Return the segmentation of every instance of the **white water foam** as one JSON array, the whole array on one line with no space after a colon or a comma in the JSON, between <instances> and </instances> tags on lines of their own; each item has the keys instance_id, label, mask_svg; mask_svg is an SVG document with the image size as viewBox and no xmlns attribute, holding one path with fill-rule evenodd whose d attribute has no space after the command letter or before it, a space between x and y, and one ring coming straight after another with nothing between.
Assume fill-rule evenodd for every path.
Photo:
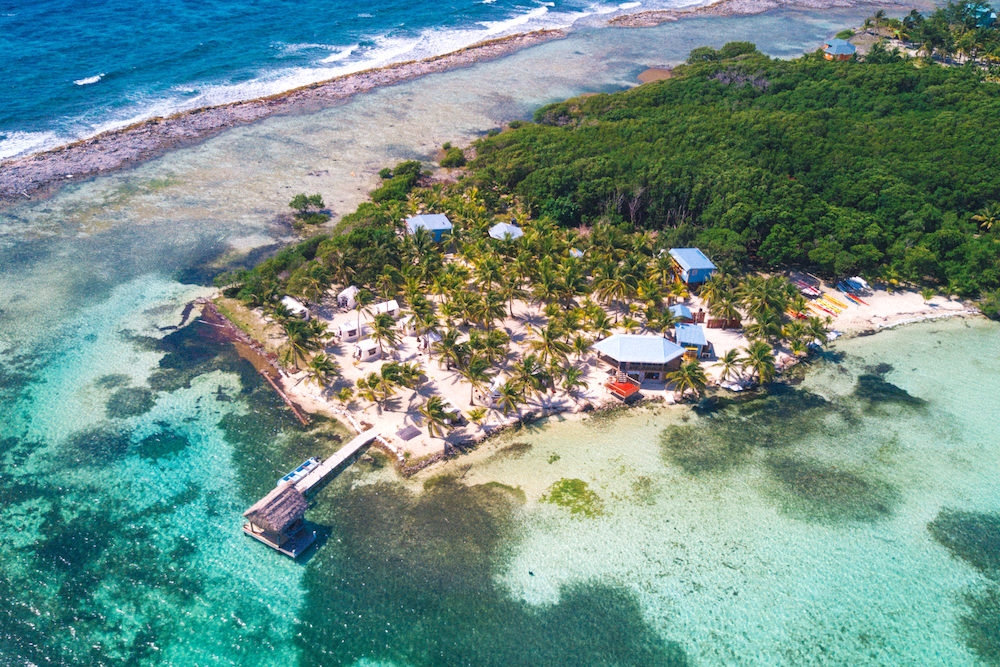
<instances>
[{"instance_id":1,"label":"white water foam","mask_svg":"<svg viewBox=\"0 0 1000 667\"><path fill-rule=\"evenodd\" d=\"M157 117L164 117L190 110L271 96L326 80L396 63L420 60L460 50L479 42L532 31L567 29L592 17L623 11L620 6L597 3L583 10L569 11L552 11L552 3L538 3L529 10L500 21L485 21L465 28L424 30L412 37L375 37L372 41L373 46L323 44L319 43L291 44L282 46L289 54L312 49L331 52L315 60L315 65L276 69L263 72L253 79L238 83L210 83L188 82L178 85L163 97L143 97L116 112L114 116L94 123L81 118L69 123L63 133L14 133L0 137L0 160L52 149L74 140L82 139ZM74 81L78 85L91 85L99 81L106 73ZM683 6L689 2L667 0L666 5Z\"/></svg>"},{"instance_id":2,"label":"white water foam","mask_svg":"<svg viewBox=\"0 0 1000 667\"><path fill-rule=\"evenodd\" d=\"M75 85L80 86L92 85L102 80L102 78L107 74L102 72L96 75L88 77L75 80L73 82Z\"/></svg>"},{"instance_id":3,"label":"white water foam","mask_svg":"<svg viewBox=\"0 0 1000 667\"><path fill-rule=\"evenodd\" d=\"M70 140L68 137L61 136L54 132L13 132L0 134L0 159L5 159L21 155L38 152L52 148Z\"/></svg>"}]
</instances>

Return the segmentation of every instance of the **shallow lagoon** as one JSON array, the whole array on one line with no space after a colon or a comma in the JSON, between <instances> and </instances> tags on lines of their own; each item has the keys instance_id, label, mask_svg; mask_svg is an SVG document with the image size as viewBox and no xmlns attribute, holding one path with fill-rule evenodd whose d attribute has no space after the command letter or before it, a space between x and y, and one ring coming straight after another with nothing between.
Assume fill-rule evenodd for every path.
<instances>
[{"instance_id":1,"label":"shallow lagoon","mask_svg":"<svg viewBox=\"0 0 1000 667\"><path fill-rule=\"evenodd\" d=\"M997 658L996 520L1000 449L989 420L998 408L998 328L978 321L925 324L838 344L837 355L810 368L803 382L768 399L706 413L640 408L621 415L553 423L512 433L459 460L404 483L378 462L358 464L322 492L308 516L321 534L322 547L303 565L279 557L239 533L239 513L305 457L334 451L338 433L302 431L252 371L202 323L172 331L210 273L290 238L276 217L293 191L322 191L338 212L350 209L386 162L429 155L442 141L461 141L545 102L588 90L621 88L646 66L673 63L695 45L782 33L789 56L851 21L848 15L829 13L695 21L643 31L593 31L499 61L387 89L313 116L271 119L114 176L72 186L53 199L0 213L0 572L0 663L345 664L349 663L439 664L928 663L964 664Z\"/></svg>"}]
</instances>

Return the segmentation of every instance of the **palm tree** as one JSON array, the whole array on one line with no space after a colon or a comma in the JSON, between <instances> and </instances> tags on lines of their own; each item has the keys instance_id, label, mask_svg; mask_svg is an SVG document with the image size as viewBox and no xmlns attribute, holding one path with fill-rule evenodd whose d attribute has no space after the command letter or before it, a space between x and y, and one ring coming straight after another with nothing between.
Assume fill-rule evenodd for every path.
<instances>
[{"instance_id":1,"label":"palm tree","mask_svg":"<svg viewBox=\"0 0 1000 667\"><path fill-rule=\"evenodd\" d=\"M648 310L645 314L646 318L645 328L651 331L655 331L665 337L668 331L674 327L681 319L668 308L653 308Z\"/></svg>"},{"instance_id":2,"label":"palm tree","mask_svg":"<svg viewBox=\"0 0 1000 667\"><path fill-rule=\"evenodd\" d=\"M522 397L520 389L515 382L509 380L501 385L497 390L498 396L496 400L497 405L501 410L503 415L506 416L513 410L516 414L518 406L522 403Z\"/></svg>"},{"instance_id":3,"label":"palm tree","mask_svg":"<svg viewBox=\"0 0 1000 667\"><path fill-rule=\"evenodd\" d=\"M576 397L578 390L588 386L585 380L583 379L584 373L583 369L573 365L566 365L561 368L561 382L563 390L571 397Z\"/></svg>"},{"instance_id":4,"label":"palm tree","mask_svg":"<svg viewBox=\"0 0 1000 667\"><path fill-rule=\"evenodd\" d=\"M349 406L353 400L354 394L353 388L346 386L334 393L335 397L345 408Z\"/></svg>"},{"instance_id":5,"label":"palm tree","mask_svg":"<svg viewBox=\"0 0 1000 667\"><path fill-rule=\"evenodd\" d=\"M1000 218L1000 204L996 203L990 203L979 210L971 219L979 224L980 228L986 231L991 231L994 226Z\"/></svg>"},{"instance_id":6,"label":"palm tree","mask_svg":"<svg viewBox=\"0 0 1000 667\"><path fill-rule=\"evenodd\" d=\"M358 395L363 399L377 406L379 414L381 414L381 406L379 400L379 394L377 390L377 375L373 373L366 377L361 377L357 379L356 384L358 391ZM374 380L374 385L369 383L369 379Z\"/></svg>"},{"instance_id":7,"label":"palm tree","mask_svg":"<svg viewBox=\"0 0 1000 667\"><path fill-rule=\"evenodd\" d=\"M578 360L582 358L589 350L592 344L591 340L582 334L577 334L572 340L570 344L573 352Z\"/></svg>"},{"instance_id":8,"label":"palm tree","mask_svg":"<svg viewBox=\"0 0 1000 667\"><path fill-rule=\"evenodd\" d=\"M435 342L432 347L433 351L440 356L441 360L445 362L446 366L446 370L450 371L453 365L461 366L465 356L465 350L463 345L459 342L460 332L455 329L448 329L442 337L440 341Z\"/></svg>"},{"instance_id":9,"label":"palm tree","mask_svg":"<svg viewBox=\"0 0 1000 667\"><path fill-rule=\"evenodd\" d=\"M484 388L491 381L492 377L489 373L490 364L485 358L479 357L472 357L466 365L458 369L459 374L470 384L470 404L475 404L475 394L478 390L481 394Z\"/></svg>"},{"instance_id":10,"label":"palm tree","mask_svg":"<svg viewBox=\"0 0 1000 667\"><path fill-rule=\"evenodd\" d=\"M589 328L595 335L598 340L606 338L611 335L614 324L604 309L596 305L589 313Z\"/></svg>"},{"instance_id":11,"label":"palm tree","mask_svg":"<svg viewBox=\"0 0 1000 667\"><path fill-rule=\"evenodd\" d=\"M749 370L752 378L756 378L761 384L767 384L774 378L776 370L773 349L766 342L758 340L750 343L746 350L746 354L740 360L742 367Z\"/></svg>"},{"instance_id":12,"label":"palm tree","mask_svg":"<svg viewBox=\"0 0 1000 667\"><path fill-rule=\"evenodd\" d=\"M388 301L396 295L398 288L398 273L391 267L386 267L380 275L376 279L376 287L379 291L381 297L384 301Z\"/></svg>"},{"instance_id":13,"label":"palm tree","mask_svg":"<svg viewBox=\"0 0 1000 667\"><path fill-rule=\"evenodd\" d=\"M694 391L696 397L700 398L707 384L707 378L704 370L696 360L684 361L677 370L666 374L666 379L674 385L675 395L682 399L685 393L689 390Z\"/></svg>"},{"instance_id":14,"label":"palm tree","mask_svg":"<svg viewBox=\"0 0 1000 667\"><path fill-rule=\"evenodd\" d=\"M419 385L424 374L423 369L419 363L412 362L397 364L398 368L397 376L397 380L400 385L409 389L414 389Z\"/></svg>"},{"instance_id":15,"label":"palm tree","mask_svg":"<svg viewBox=\"0 0 1000 667\"><path fill-rule=\"evenodd\" d=\"M485 293L490 292L494 285L502 284L503 276L503 266L495 254L490 252L481 256L476 264L474 271L477 283L481 291Z\"/></svg>"},{"instance_id":16,"label":"palm tree","mask_svg":"<svg viewBox=\"0 0 1000 667\"><path fill-rule=\"evenodd\" d=\"M359 337L361 334L361 313L371 314L367 307L374 301L373 295L367 289L359 289L354 297L355 301L355 309L357 312L357 325Z\"/></svg>"},{"instance_id":17,"label":"palm tree","mask_svg":"<svg viewBox=\"0 0 1000 667\"><path fill-rule=\"evenodd\" d=\"M501 284L499 290L504 299L509 305L509 317L514 318L513 305L515 300L523 299L528 296L528 292L522 287L522 283L520 279L513 271L506 275Z\"/></svg>"},{"instance_id":18,"label":"palm tree","mask_svg":"<svg viewBox=\"0 0 1000 667\"><path fill-rule=\"evenodd\" d=\"M564 332L557 322L551 320L542 328L527 327L529 336L534 336L528 343L530 348L537 354L540 362L544 364L551 358L565 360L572 348L564 339Z\"/></svg>"},{"instance_id":19,"label":"palm tree","mask_svg":"<svg viewBox=\"0 0 1000 667\"><path fill-rule=\"evenodd\" d=\"M535 354L529 354L511 367L511 380L521 391L522 395L525 399L529 390L533 393L543 393L547 384L547 379L545 375L544 368Z\"/></svg>"},{"instance_id":20,"label":"palm tree","mask_svg":"<svg viewBox=\"0 0 1000 667\"><path fill-rule=\"evenodd\" d=\"M425 420L428 430L428 434L432 437L439 437L444 438L450 426L448 423L449 417L444 405L444 400L439 396L430 396L425 403L418 408L419 413Z\"/></svg>"},{"instance_id":21,"label":"palm tree","mask_svg":"<svg viewBox=\"0 0 1000 667\"><path fill-rule=\"evenodd\" d=\"M488 412L488 408L481 406L477 406L469 409L466 414L469 420L481 428L486 419Z\"/></svg>"},{"instance_id":22,"label":"palm tree","mask_svg":"<svg viewBox=\"0 0 1000 667\"><path fill-rule=\"evenodd\" d=\"M624 303L628 296L631 292L633 287L630 283L628 278L621 270L613 269L610 273L599 279L595 282L594 289L594 295L600 300L610 307L614 305L624 308ZM618 310L616 307L616 320L617 322Z\"/></svg>"},{"instance_id":23,"label":"palm tree","mask_svg":"<svg viewBox=\"0 0 1000 667\"><path fill-rule=\"evenodd\" d=\"M394 347L399 343L399 333L395 326L395 321L392 315L388 313L379 313L374 316L371 322L372 331L370 337L378 343L380 355L384 354L383 343L388 344Z\"/></svg>"},{"instance_id":24,"label":"palm tree","mask_svg":"<svg viewBox=\"0 0 1000 667\"><path fill-rule=\"evenodd\" d=\"M808 330L813 342L819 341L819 346L826 342L826 337L827 333L826 328L826 323L818 316L809 316L807 322ZM827 317L829 322L831 318Z\"/></svg>"},{"instance_id":25,"label":"palm tree","mask_svg":"<svg viewBox=\"0 0 1000 667\"><path fill-rule=\"evenodd\" d=\"M322 352L315 355L308 363L308 378L319 386L324 387L336 374L338 370L336 362L328 356Z\"/></svg>"},{"instance_id":26,"label":"palm tree","mask_svg":"<svg viewBox=\"0 0 1000 667\"><path fill-rule=\"evenodd\" d=\"M285 322L283 327L288 339L287 347L284 356L289 363L296 366L307 361L310 353L320 350L325 334L325 326L317 320L302 320L295 317Z\"/></svg>"},{"instance_id":27,"label":"palm tree","mask_svg":"<svg viewBox=\"0 0 1000 667\"><path fill-rule=\"evenodd\" d=\"M746 337L753 339L760 339L775 340L780 337L782 330L782 324L780 316L774 311L769 309L764 309L759 311L755 314L753 322L745 327Z\"/></svg>"},{"instance_id":28,"label":"palm tree","mask_svg":"<svg viewBox=\"0 0 1000 667\"><path fill-rule=\"evenodd\" d=\"M741 364L739 350L734 348L725 352L718 360L715 365L721 366L720 381L726 381L730 376L734 376Z\"/></svg>"}]
</instances>

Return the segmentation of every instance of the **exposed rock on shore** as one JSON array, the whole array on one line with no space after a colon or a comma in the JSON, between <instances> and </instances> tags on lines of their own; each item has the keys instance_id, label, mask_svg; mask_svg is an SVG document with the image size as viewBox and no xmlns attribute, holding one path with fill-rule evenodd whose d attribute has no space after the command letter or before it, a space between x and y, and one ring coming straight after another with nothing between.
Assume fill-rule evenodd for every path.
<instances>
[{"instance_id":1,"label":"exposed rock on shore","mask_svg":"<svg viewBox=\"0 0 1000 667\"><path fill-rule=\"evenodd\" d=\"M361 72L310 85L275 96L213 107L196 109L164 118L155 118L108 132L49 151L0 162L0 205L49 194L65 183L127 167L158 156L172 149L196 143L234 126L245 125L272 115L315 111L355 95L381 87L503 56L528 46L564 36L563 31L539 31L481 43L458 51L422 61L398 63L383 68Z\"/></svg>"}]
</instances>

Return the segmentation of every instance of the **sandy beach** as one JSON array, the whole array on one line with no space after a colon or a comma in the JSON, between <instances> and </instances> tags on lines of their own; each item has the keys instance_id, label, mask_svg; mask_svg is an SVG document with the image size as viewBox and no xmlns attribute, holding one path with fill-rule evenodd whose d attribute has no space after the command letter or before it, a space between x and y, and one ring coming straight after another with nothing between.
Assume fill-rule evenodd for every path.
<instances>
[{"instance_id":1,"label":"sandy beach","mask_svg":"<svg viewBox=\"0 0 1000 667\"><path fill-rule=\"evenodd\" d=\"M584 385L570 395L561 389L529 397L517 411L504 415L497 405L479 393L453 369L448 369L419 344L417 336L402 334L398 345L371 362L353 359L356 341L332 341L325 350L338 364L340 377L331 385L323 388L310 381L305 370L291 373L281 370L272 378L286 398L306 413L323 414L340 420L358 432L371 427L378 429L380 446L395 456L402 472L416 471L510 427L544 417L562 414L563 418L621 405L604 385L612 371L591 352L570 359L583 370ZM836 290L824 286L823 294L849 305L828 320L831 338L860 336L909 323L942 318L980 316L977 310L968 304L937 295L927 302L918 292L877 288L863 297L864 304L852 303ZM413 363L421 368L426 379L414 389L401 389L381 406L356 397L346 403L333 398L338 389L355 386L357 380L379 370L386 362ZM463 418L443 436L431 436L417 408L434 395L441 397L466 418L475 407L486 407L486 416L477 424ZM529 353L530 326L545 320L538 306L515 301L514 317L507 317L500 326L510 334L512 343L505 366ZM741 329L703 329L713 352L701 362L712 386L720 383L718 359L731 349L742 350L750 344ZM678 401L672 386L662 381L644 381L639 399L670 405ZM357 324L357 311L340 311L328 307L318 316L331 332L339 330L341 324ZM265 320L261 311L251 312L259 327L269 332L263 347L275 349L284 341L279 326ZM775 349L775 360L779 373L789 370L802 359L783 347ZM682 301L694 311L704 306L698 297L692 296Z\"/></svg>"}]
</instances>

